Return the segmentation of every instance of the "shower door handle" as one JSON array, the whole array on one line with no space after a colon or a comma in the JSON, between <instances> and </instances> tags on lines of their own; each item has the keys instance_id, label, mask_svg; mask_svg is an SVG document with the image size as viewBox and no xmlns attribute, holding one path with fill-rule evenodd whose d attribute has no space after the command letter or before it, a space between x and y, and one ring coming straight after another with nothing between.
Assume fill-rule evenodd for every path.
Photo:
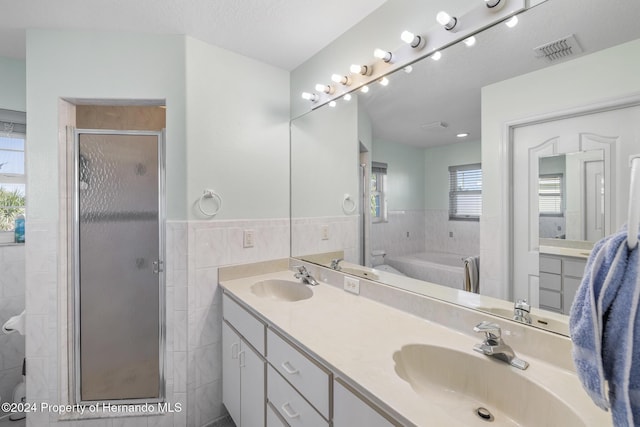
<instances>
[{"instance_id":1,"label":"shower door handle","mask_svg":"<svg viewBox=\"0 0 640 427\"><path fill-rule=\"evenodd\" d=\"M158 274L162 272L164 272L164 262L159 260L153 262L153 272L154 274Z\"/></svg>"}]
</instances>

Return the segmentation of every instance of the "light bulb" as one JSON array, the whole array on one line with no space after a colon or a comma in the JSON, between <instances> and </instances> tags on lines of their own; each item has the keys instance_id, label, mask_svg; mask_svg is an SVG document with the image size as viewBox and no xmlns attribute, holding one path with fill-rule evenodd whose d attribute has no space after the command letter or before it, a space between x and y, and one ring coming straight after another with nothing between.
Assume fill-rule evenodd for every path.
<instances>
[{"instance_id":1,"label":"light bulb","mask_svg":"<svg viewBox=\"0 0 640 427\"><path fill-rule=\"evenodd\" d=\"M345 95L344 95L343 99L346 101L350 101L352 98L351 94L347 94Z\"/></svg>"},{"instance_id":2,"label":"light bulb","mask_svg":"<svg viewBox=\"0 0 640 427\"><path fill-rule=\"evenodd\" d=\"M436 18L437 22L441 25L447 30L451 30L456 26L457 22L457 18L453 17L446 12L445 11L441 11L437 14Z\"/></svg>"},{"instance_id":3,"label":"light bulb","mask_svg":"<svg viewBox=\"0 0 640 427\"><path fill-rule=\"evenodd\" d=\"M385 62L390 62L392 58L392 53L381 49L375 49L374 52L374 56L384 61Z\"/></svg>"},{"instance_id":4,"label":"light bulb","mask_svg":"<svg viewBox=\"0 0 640 427\"><path fill-rule=\"evenodd\" d=\"M431 56L431 58L435 61L437 61L441 59L442 55L440 51L435 51Z\"/></svg>"},{"instance_id":5,"label":"light bulb","mask_svg":"<svg viewBox=\"0 0 640 427\"><path fill-rule=\"evenodd\" d=\"M343 85L348 85L350 84L350 80L348 76L344 76L337 74L333 74L331 78L333 82L342 84Z\"/></svg>"},{"instance_id":6,"label":"light bulb","mask_svg":"<svg viewBox=\"0 0 640 427\"><path fill-rule=\"evenodd\" d=\"M382 86L388 86L389 82L389 79L387 77L383 77L379 82Z\"/></svg>"},{"instance_id":7,"label":"light bulb","mask_svg":"<svg viewBox=\"0 0 640 427\"><path fill-rule=\"evenodd\" d=\"M412 47L416 49L420 49L425 46L426 42L425 38L421 36L416 35L409 31L404 31L401 35L401 40Z\"/></svg>"},{"instance_id":8,"label":"light bulb","mask_svg":"<svg viewBox=\"0 0 640 427\"><path fill-rule=\"evenodd\" d=\"M365 85L365 86L362 87L361 90L362 93L368 93L369 89L369 87Z\"/></svg>"},{"instance_id":9,"label":"light bulb","mask_svg":"<svg viewBox=\"0 0 640 427\"><path fill-rule=\"evenodd\" d=\"M413 67L410 65L405 67L404 66L404 71L408 74L412 72L413 71Z\"/></svg>"},{"instance_id":10,"label":"light bulb","mask_svg":"<svg viewBox=\"0 0 640 427\"><path fill-rule=\"evenodd\" d=\"M408 31L403 31L401 35L401 40L406 43L409 44L413 43L414 40L416 36L412 32Z\"/></svg>"},{"instance_id":11,"label":"light bulb","mask_svg":"<svg viewBox=\"0 0 640 427\"><path fill-rule=\"evenodd\" d=\"M315 93L302 92L302 98L306 100L313 101L313 102L317 101L318 97Z\"/></svg>"},{"instance_id":12,"label":"light bulb","mask_svg":"<svg viewBox=\"0 0 640 427\"><path fill-rule=\"evenodd\" d=\"M315 89L316 91L321 92L328 94L330 94L334 93L335 90L333 86L329 85L320 84L316 84Z\"/></svg>"},{"instance_id":13,"label":"light bulb","mask_svg":"<svg viewBox=\"0 0 640 427\"><path fill-rule=\"evenodd\" d=\"M505 24L506 25L510 28L514 28L518 23L519 21L517 16L513 16L513 17L506 21Z\"/></svg>"},{"instance_id":14,"label":"light bulb","mask_svg":"<svg viewBox=\"0 0 640 427\"><path fill-rule=\"evenodd\" d=\"M463 138L469 136L469 133L465 132L461 133L460 133L456 135L456 137L461 138Z\"/></svg>"},{"instance_id":15,"label":"light bulb","mask_svg":"<svg viewBox=\"0 0 640 427\"><path fill-rule=\"evenodd\" d=\"M493 11L501 10L500 9L506 4L506 0L485 0L485 6Z\"/></svg>"},{"instance_id":16,"label":"light bulb","mask_svg":"<svg viewBox=\"0 0 640 427\"><path fill-rule=\"evenodd\" d=\"M335 101L330 101L328 105L331 107L336 107L336 105L337 105Z\"/></svg>"},{"instance_id":17,"label":"light bulb","mask_svg":"<svg viewBox=\"0 0 640 427\"><path fill-rule=\"evenodd\" d=\"M467 47L471 47L475 45L476 43L476 39L474 36L470 36L472 37L469 37L463 41L464 43Z\"/></svg>"}]
</instances>

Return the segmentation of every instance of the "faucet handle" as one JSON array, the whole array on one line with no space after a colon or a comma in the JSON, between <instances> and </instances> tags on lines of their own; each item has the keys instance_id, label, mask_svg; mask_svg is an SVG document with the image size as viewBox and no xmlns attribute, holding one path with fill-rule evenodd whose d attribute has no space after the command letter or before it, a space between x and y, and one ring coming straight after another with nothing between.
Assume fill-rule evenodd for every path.
<instances>
[{"instance_id":1,"label":"faucet handle","mask_svg":"<svg viewBox=\"0 0 640 427\"><path fill-rule=\"evenodd\" d=\"M531 307L529 303L528 304L527 299L519 299L515 302L514 306L514 310L521 310L530 313Z\"/></svg>"},{"instance_id":2,"label":"faucet handle","mask_svg":"<svg viewBox=\"0 0 640 427\"><path fill-rule=\"evenodd\" d=\"M294 269L297 269L300 274L306 274L307 272L306 267L303 265L296 265L291 267Z\"/></svg>"},{"instance_id":3,"label":"faucet handle","mask_svg":"<svg viewBox=\"0 0 640 427\"><path fill-rule=\"evenodd\" d=\"M486 340L499 340L501 337L501 329L499 325L495 323L488 321L483 321L478 324L473 328L474 332L481 332L485 333Z\"/></svg>"}]
</instances>

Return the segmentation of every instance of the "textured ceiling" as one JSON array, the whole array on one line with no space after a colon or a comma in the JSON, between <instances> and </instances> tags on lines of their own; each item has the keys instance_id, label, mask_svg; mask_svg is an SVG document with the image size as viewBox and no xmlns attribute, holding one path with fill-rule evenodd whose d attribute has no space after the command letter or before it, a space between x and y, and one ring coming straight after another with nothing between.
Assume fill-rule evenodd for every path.
<instances>
[{"instance_id":1,"label":"textured ceiling","mask_svg":"<svg viewBox=\"0 0 640 427\"><path fill-rule=\"evenodd\" d=\"M209 43L287 70L292 70L320 50L385 2L384 0L134 0L0 0L1 19L0 32L0 56L25 58L25 28L140 32L166 34L185 34Z\"/></svg>"}]
</instances>

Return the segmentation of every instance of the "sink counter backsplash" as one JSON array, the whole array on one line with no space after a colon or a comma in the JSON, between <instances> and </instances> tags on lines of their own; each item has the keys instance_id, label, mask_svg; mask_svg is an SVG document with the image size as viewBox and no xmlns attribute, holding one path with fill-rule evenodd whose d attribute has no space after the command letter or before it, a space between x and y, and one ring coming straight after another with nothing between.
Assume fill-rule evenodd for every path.
<instances>
[{"instance_id":1,"label":"sink counter backsplash","mask_svg":"<svg viewBox=\"0 0 640 427\"><path fill-rule=\"evenodd\" d=\"M476 385L497 389L515 387L522 389L511 392L523 394L522 408L510 409L521 420L531 420L530 408L550 404L542 399L526 400L527 390L522 390L524 382L536 388L544 387L560 406L570 408L568 418L555 420L554 425L584 425L603 426L611 424L610 415L595 406L583 390L573 370L570 354L571 344L568 338L436 300L360 279L360 296L342 291L343 274L306 263L310 273L321 282L319 286L307 286L313 293L311 297L295 301L273 299L252 290L252 284L265 280L295 280L293 272L282 268L283 260L276 263L263 263L253 266L236 266L219 269L219 281L225 292L260 318L271 328L285 336L404 425L484 425L472 408L462 409L460 396L436 380L433 387L442 398L429 399L429 385L407 381L405 367L398 365L398 352L410 346L432 349L436 347L457 356L440 358L432 362L442 364L441 369L453 372L460 368L454 361L473 361L472 365L489 367L496 374L492 384ZM505 343L511 346L519 357L530 363L529 369L522 371L473 351L473 346L483 340L483 336L472 331L476 324L485 319L500 324ZM505 423L497 422L492 425L518 425L512 421ZM465 374L468 383L474 372L467 370ZM548 407L539 407L538 413L548 412ZM483 378L479 371L478 382L487 382Z\"/></svg>"}]
</instances>

